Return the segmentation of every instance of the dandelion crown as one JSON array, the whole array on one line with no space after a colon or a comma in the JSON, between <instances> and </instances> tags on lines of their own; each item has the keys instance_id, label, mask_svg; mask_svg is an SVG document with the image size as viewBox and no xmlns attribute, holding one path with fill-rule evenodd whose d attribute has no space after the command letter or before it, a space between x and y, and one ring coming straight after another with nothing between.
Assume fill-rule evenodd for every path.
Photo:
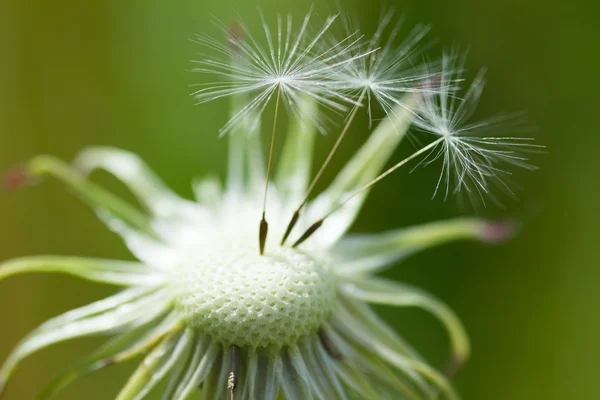
<instances>
[{"instance_id":1,"label":"dandelion crown","mask_svg":"<svg viewBox=\"0 0 600 400\"><path fill-rule=\"evenodd\" d=\"M419 25L400 40L400 24L395 24L393 13L386 13L372 36L359 32L350 21L335 15L318 24L310 11L302 21L280 16L270 25L263 16L263 32L258 35L243 24L223 26L225 40L200 35L195 39L209 52L195 61L194 70L215 77L210 83L200 85L194 95L199 104L227 97L231 100L231 116L220 132L230 140L226 183L207 178L194 185L195 201L183 199L168 188L135 154L111 148L88 148L70 165L50 156L37 156L9 175L5 183L12 188L32 183L43 177L55 177L92 207L108 228L120 235L139 262L62 256L35 256L5 261L0 266L0 279L25 272L56 272L123 287L117 294L50 319L25 337L8 356L0 370L0 397L6 393L6 383L22 359L52 344L84 336L109 334L113 337L75 367L58 376L43 390L41 398L51 397L75 379L92 372L139 356L144 358L115 398L123 400L140 399L160 389L163 399L413 399L458 398L448 381L469 356L469 343L458 317L439 300L412 286L374 276L414 252L462 238L494 243L511 235L511 225L472 218L459 218L373 234L346 234L374 184L408 163L427 165L439 160L442 169L434 193L465 194L474 199L494 199L490 187L499 186L511 195L503 167L508 164L533 169L522 154L538 148L526 139L498 135L520 116L470 121L485 81L482 73L462 92L464 57L456 50L444 53L439 60L423 63L422 42L429 28ZM374 313L369 304L423 308L439 318L450 334L451 360L443 371L432 366L396 332ZM314 190L359 112L366 112L371 123L378 109L386 113L357 152L319 195ZM97 169L109 172L126 184L143 206L143 212L94 183L88 176ZM311 174L313 146L319 132L335 135L335 144L316 172ZM413 143L427 142L406 158L388 163L410 128ZM260 144L264 110L271 104L276 110L268 125L269 148L265 158ZM272 165L275 140L285 141L277 168ZM286 110L291 122L285 130L277 120ZM332 33L338 25L345 29L341 38ZM339 128L332 114L340 115L344 125Z\"/></svg>"}]
</instances>

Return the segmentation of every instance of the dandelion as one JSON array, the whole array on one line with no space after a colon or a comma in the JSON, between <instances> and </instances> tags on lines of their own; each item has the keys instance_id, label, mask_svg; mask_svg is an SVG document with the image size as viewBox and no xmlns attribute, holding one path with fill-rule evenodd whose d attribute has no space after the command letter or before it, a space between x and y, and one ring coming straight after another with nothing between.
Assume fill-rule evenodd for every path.
<instances>
[{"instance_id":1,"label":"dandelion","mask_svg":"<svg viewBox=\"0 0 600 400\"><path fill-rule=\"evenodd\" d=\"M347 234L373 185L400 167L437 147L445 138L438 139L385 171L384 167L416 119L412 107L427 111L433 101L421 93L410 94L383 120L325 190L305 205L305 217L296 222L305 233L290 247L265 236L259 244L255 240L255 215L269 200L273 232L285 235L285 222L309 188L313 146L318 128L305 122L315 120L321 98L306 93L293 101L303 118L291 120L271 191L261 191L271 162L262 155L259 135L230 135L229 164L225 183L207 178L194 185L195 200L178 197L136 154L112 148L85 149L71 165L50 156L35 157L6 179L11 189L54 176L90 205L107 227L120 236L138 261L121 261L68 256L34 256L0 262L0 280L22 273L39 272L63 273L123 288L117 294L49 320L22 339L0 368L0 398L16 368L26 357L50 345L80 337L110 333L113 337L77 366L59 376L44 389L41 398L49 398L81 376L136 357L144 357L116 397L120 400L140 399L163 387L162 398L182 400L191 398L264 400L347 399L419 399L458 398L448 380L469 357L470 345L463 326L455 313L438 299L412 286L377 277L377 273L417 252L451 241L470 239L490 243L501 241L513 233L508 224L469 218L458 218L380 233L357 235ZM448 332L451 350L446 373L441 373L370 309L372 304L426 309L440 320ZM107 171L123 182L137 198L144 209L131 205L93 182L89 175L98 170ZM240 98L247 92L233 93L232 121L239 117ZM428 114L424 111L418 126L422 127ZM308 224L320 217L320 224Z\"/></svg>"}]
</instances>

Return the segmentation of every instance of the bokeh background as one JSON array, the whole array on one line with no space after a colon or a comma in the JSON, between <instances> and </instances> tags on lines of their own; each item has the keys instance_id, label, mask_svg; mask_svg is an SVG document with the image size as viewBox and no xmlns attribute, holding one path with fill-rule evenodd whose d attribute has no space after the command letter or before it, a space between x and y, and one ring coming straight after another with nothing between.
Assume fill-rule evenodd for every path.
<instances>
[{"instance_id":1,"label":"bokeh background","mask_svg":"<svg viewBox=\"0 0 600 400\"><path fill-rule=\"evenodd\" d=\"M388 2L406 16L407 27L419 22L431 23L438 42L431 55L452 44L470 47L469 65L471 77L480 66L487 65L489 82L478 113L483 116L500 111L527 110L538 141L548 147L547 154L533 156L541 171L515 174L523 188L518 201L507 201L505 210L493 207L476 212L489 217L514 216L525 222L519 237L499 247L465 243L448 245L413 257L386 274L419 285L443 299L461 315L473 341L473 357L455 381L465 400L600 399L600 258L598 251L600 216L600 136L596 118L599 109L598 56L599 28L591 4L582 0L563 2L501 0L493 2L474 0ZM227 111L225 102L193 107L189 85L205 79L186 71L199 48L188 39L195 33L220 34L211 23L211 13L226 22L241 15L251 27L259 28L255 2L224 0L141 1L0 0L0 171L36 154L47 153L71 160L80 149L90 145L112 145L139 152L181 195L190 195L189 180L196 176L224 173L226 141L216 139L216 130L224 123ZM92 212L54 181L17 192L0 194L0 260L31 254L70 254L131 259L122 243L96 220ZM4 359L17 341L46 318L112 293L115 289L60 276L31 275L0 282L0 359ZM475 211L458 208L453 201L430 200L437 171L420 170L412 174L398 173L374 190L354 231L377 231ZM31 399L55 374L101 343L101 339L85 339L55 346L27 359L14 376L5 400ZM443 361L448 341L436 320L418 311L381 310L435 364ZM133 367L132 363L103 370L67 388L60 399L112 399ZM363 28L375 26L381 7L380 0L339 0L343 9L359 14ZM302 15L311 1L258 0L268 17L274 10ZM365 118L357 122L327 178L365 137ZM321 138L317 159L322 160L334 136ZM334 2L316 4L321 15L341 7ZM103 175L97 179L121 194L125 189Z\"/></svg>"}]
</instances>

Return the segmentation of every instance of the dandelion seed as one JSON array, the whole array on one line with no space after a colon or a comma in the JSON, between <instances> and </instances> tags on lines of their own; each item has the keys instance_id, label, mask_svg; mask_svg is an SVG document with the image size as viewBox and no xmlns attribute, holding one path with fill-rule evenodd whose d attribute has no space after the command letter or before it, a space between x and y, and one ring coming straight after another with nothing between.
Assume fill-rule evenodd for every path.
<instances>
[{"instance_id":1,"label":"dandelion seed","mask_svg":"<svg viewBox=\"0 0 600 400\"><path fill-rule=\"evenodd\" d=\"M329 17L313 38L308 38L311 11L306 16L298 32L293 34L292 18L288 15L285 26L279 14L277 18L277 29L275 41L267 23L261 13L267 49L263 49L257 40L243 24L240 25L246 36L247 40L239 34L228 34L229 46L220 43L209 37L197 36L197 42L216 51L227 59L209 58L194 62L200 66L192 71L212 74L228 80L220 82L212 82L206 87L193 93L199 104L220 98L244 94L250 99L248 103L240 108L220 131L223 135L242 123L248 124L243 128L250 132L257 130L263 112L273 96L276 96L274 117L266 175L262 215L259 225L259 253L263 254L269 226L266 219L266 204L280 99L292 115L302 121L309 121L325 133L325 126L318 112L308 116L301 115L302 109L299 105L302 97L309 97L328 107L340 111L346 108L339 102L352 100L329 84L331 76L335 70L363 55L346 56L355 44L345 40L326 48L320 43L336 17Z\"/></svg>"},{"instance_id":2,"label":"dandelion seed","mask_svg":"<svg viewBox=\"0 0 600 400\"><path fill-rule=\"evenodd\" d=\"M421 163L427 165L441 158L442 168L433 196L442 191L445 199L451 193L466 193L473 202L480 200L485 203L485 199L489 198L496 201L496 196L490 191L490 185L498 186L509 194L514 196L514 192L506 181L510 174L502 165L512 165L531 170L538 168L529 164L525 153L539 151L544 147L532 143L532 138L499 135L509 130L516 131L522 130L526 121L523 114L502 115L474 122L469 121L475 110L485 85L484 70L481 70L462 98L452 93L442 92L425 95L418 112L419 117L414 122L418 129L436 137L437 145ZM462 80L461 73L465 57L459 57L456 49L452 52L444 54L443 61L442 86L447 79Z\"/></svg>"}]
</instances>

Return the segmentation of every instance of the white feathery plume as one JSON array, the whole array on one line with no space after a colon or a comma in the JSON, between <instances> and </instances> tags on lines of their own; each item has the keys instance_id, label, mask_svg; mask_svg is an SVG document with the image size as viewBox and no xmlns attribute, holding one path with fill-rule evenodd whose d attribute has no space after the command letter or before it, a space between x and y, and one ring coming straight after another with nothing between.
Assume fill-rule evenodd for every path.
<instances>
[{"instance_id":1,"label":"white feathery plume","mask_svg":"<svg viewBox=\"0 0 600 400\"><path fill-rule=\"evenodd\" d=\"M503 164L510 164L531 170L538 168L529 164L525 153L538 151L545 147L531 143L533 138L500 135L508 130L515 132L523 129L526 119L523 113L500 115L473 122L469 122L477 106L485 84L485 71L482 68L462 98L450 91L443 91L426 94L419 103L418 116L413 122L417 129L437 137L428 155L420 164L429 164L439 159L443 160L441 171L433 197L443 190L445 199L451 193L464 193L473 201L479 198L485 206L485 197L498 201L490 191L490 185L499 186L510 195L515 196L507 180L511 173L503 168ZM456 49L443 55L440 87L445 87L461 80L465 57L460 55Z\"/></svg>"},{"instance_id":2,"label":"white feathery plume","mask_svg":"<svg viewBox=\"0 0 600 400\"><path fill-rule=\"evenodd\" d=\"M434 73L430 72L432 68L418 67L417 56L422 53L426 47L422 42L424 38L431 28L426 25L416 25L401 42L396 43L402 27L402 19L394 23L395 11L391 9L384 12L372 37L367 41L350 49L357 54L369 54L363 57L354 57L352 62L344 64L336 73L334 80L341 90L360 98L366 97L366 104L371 127L373 119L373 103L378 104L389 117L398 106L410 109L402 100L403 94L424 91L422 84L430 79ZM358 24L348 17L344 20L345 34L348 38L356 34ZM386 40L381 39L388 32Z\"/></svg>"},{"instance_id":3,"label":"white feathery plume","mask_svg":"<svg viewBox=\"0 0 600 400\"><path fill-rule=\"evenodd\" d=\"M316 33L312 32L310 25L312 12L308 11L299 29L295 30L292 17L288 15L284 18L278 14L276 32L274 36L261 12L260 16L262 21L266 46L262 45L242 21L238 23L241 31L238 35L221 22L217 23L226 33L229 42L225 44L206 35L200 35L195 38L196 42L216 52L217 56L206 56L201 59L193 62L198 66L191 71L209 74L219 77L223 80L195 86L204 86L192 94L199 104L234 95L247 95L248 101L220 130L221 135L228 133L237 125L244 124L245 129L251 133L257 130L262 113L273 96L279 89L282 102L291 114L300 120L306 119L301 107L303 97L311 98L327 108L341 112L348 108L343 104L354 101L330 84L335 70L365 55L352 50L357 45L348 38L331 45L324 46L323 40L337 16L328 17ZM321 114L310 115L310 123L314 124L324 134L327 127Z\"/></svg>"}]
</instances>

